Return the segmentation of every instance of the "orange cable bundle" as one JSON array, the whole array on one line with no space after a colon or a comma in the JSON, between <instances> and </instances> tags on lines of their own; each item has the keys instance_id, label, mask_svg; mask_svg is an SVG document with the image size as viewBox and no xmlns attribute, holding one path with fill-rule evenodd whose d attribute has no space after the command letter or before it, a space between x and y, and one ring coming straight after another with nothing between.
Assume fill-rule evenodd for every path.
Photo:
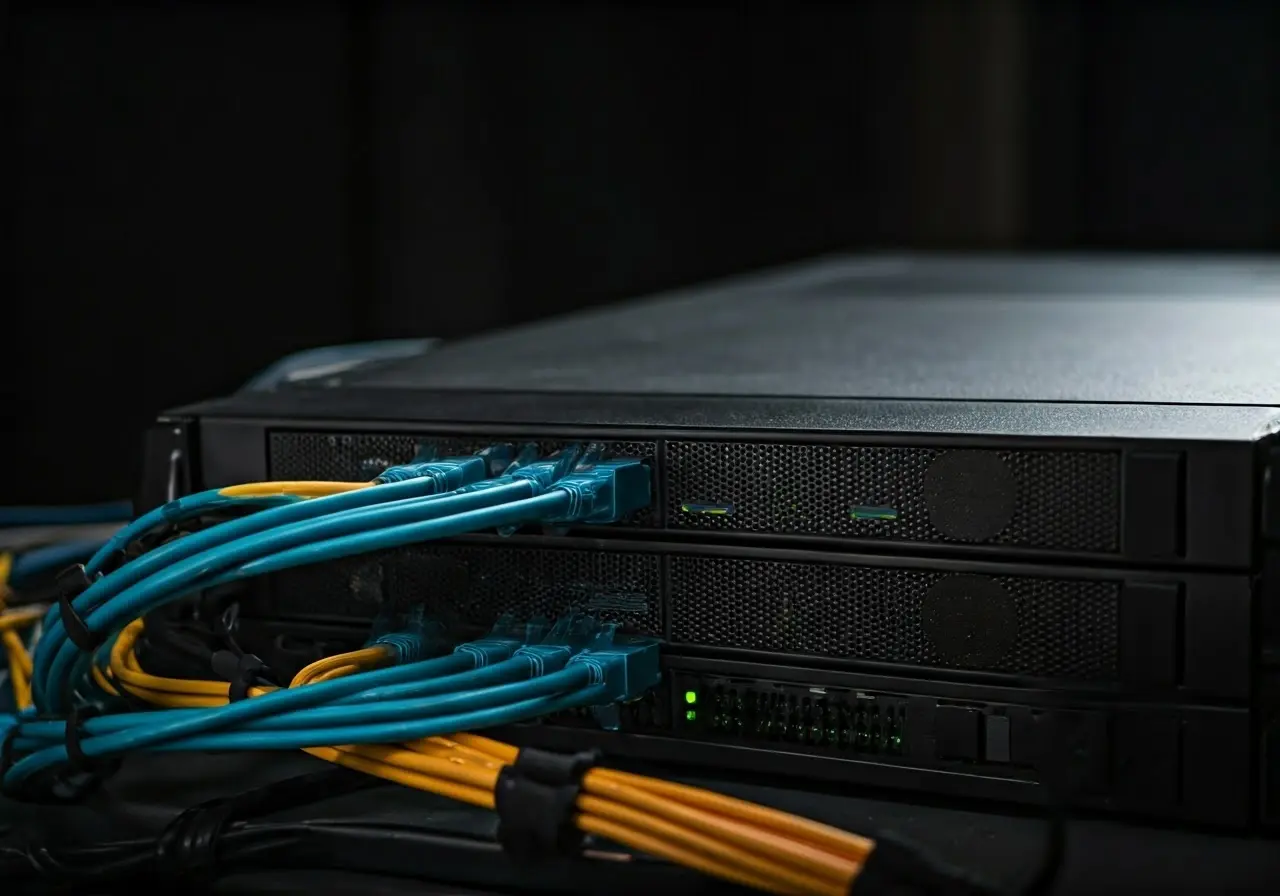
<instances>
[{"instance_id":1,"label":"orange cable bundle","mask_svg":"<svg viewBox=\"0 0 1280 896\"><path fill-rule=\"evenodd\" d=\"M742 885L787 896L839 896L847 893L875 846L874 841L820 823L699 788L605 768L592 768L582 776L572 821L579 831ZM493 810L500 775L520 754L516 747L474 734L459 733L448 737L433 737L401 745L346 745L306 749L312 756L393 782ZM172 679L149 675L139 665L133 650L144 629L140 620L127 627L112 649L110 675L98 683L119 687L158 706L217 706L227 701L228 685L222 682ZM392 656L384 647L372 647L319 660L302 670L289 685L297 688L384 665ZM251 697L266 692L268 688L251 688Z\"/></svg>"}]
</instances>

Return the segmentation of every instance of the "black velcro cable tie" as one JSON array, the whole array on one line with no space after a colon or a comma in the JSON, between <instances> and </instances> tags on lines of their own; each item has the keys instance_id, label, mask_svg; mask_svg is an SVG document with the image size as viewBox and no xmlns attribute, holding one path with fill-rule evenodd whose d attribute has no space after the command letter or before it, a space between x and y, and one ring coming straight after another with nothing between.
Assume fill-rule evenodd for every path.
<instances>
[{"instance_id":1,"label":"black velcro cable tie","mask_svg":"<svg viewBox=\"0 0 1280 896\"><path fill-rule=\"evenodd\" d=\"M876 835L874 848L850 884L849 890L850 896L996 896L998 891L958 869L947 866L917 848L888 836Z\"/></svg>"},{"instance_id":2,"label":"black velcro cable tie","mask_svg":"<svg viewBox=\"0 0 1280 896\"><path fill-rule=\"evenodd\" d=\"M75 564L59 573L56 580L59 612L63 626L69 640L82 651L90 654L103 644L105 639L102 633L93 633L72 606L72 600L91 586L94 580L88 574L83 564Z\"/></svg>"},{"instance_id":3,"label":"black velcro cable tie","mask_svg":"<svg viewBox=\"0 0 1280 896\"><path fill-rule=\"evenodd\" d=\"M154 873L171 885L181 883L190 887L197 887L211 883L217 877L218 861L217 850L219 839L235 815L236 805L232 800L212 802L183 811L168 825L157 840Z\"/></svg>"},{"instance_id":4,"label":"black velcro cable tie","mask_svg":"<svg viewBox=\"0 0 1280 896\"><path fill-rule=\"evenodd\" d=\"M169 884L171 889L177 884L189 889L198 889L214 882L219 874L219 842L230 825L309 804L315 801L358 791L378 783L376 778L336 767L278 781L231 797L216 798L182 812L171 821L156 842L154 876Z\"/></svg>"},{"instance_id":5,"label":"black velcro cable tie","mask_svg":"<svg viewBox=\"0 0 1280 896\"><path fill-rule=\"evenodd\" d=\"M580 850L584 836L572 823L583 776L600 761L598 751L589 751L573 754L556 753L525 748L521 750L515 762L505 767L499 775L495 789L495 806L499 819L498 840L508 853L519 859L571 854Z\"/></svg>"},{"instance_id":6,"label":"black velcro cable tie","mask_svg":"<svg viewBox=\"0 0 1280 896\"><path fill-rule=\"evenodd\" d=\"M9 728L0 744L0 781L5 777L16 761L15 741L19 735L21 726L16 721Z\"/></svg>"},{"instance_id":7,"label":"black velcro cable tie","mask_svg":"<svg viewBox=\"0 0 1280 896\"><path fill-rule=\"evenodd\" d=\"M237 702L248 697L250 688L261 677L269 673L268 667L260 658L253 654L237 654L229 650L219 650L212 655L211 664L214 674L221 678L230 682L229 695L229 702Z\"/></svg>"},{"instance_id":8,"label":"black velcro cable tie","mask_svg":"<svg viewBox=\"0 0 1280 896\"><path fill-rule=\"evenodd\" d=\"M93 774L100 770L103 763L84 753L81 743L82 733L81 726L87 720L100 714L100 709L94 705L74 706L65 721L65 747L70 765L75 771L87 774Z\"/></svg>"}]
</instances>

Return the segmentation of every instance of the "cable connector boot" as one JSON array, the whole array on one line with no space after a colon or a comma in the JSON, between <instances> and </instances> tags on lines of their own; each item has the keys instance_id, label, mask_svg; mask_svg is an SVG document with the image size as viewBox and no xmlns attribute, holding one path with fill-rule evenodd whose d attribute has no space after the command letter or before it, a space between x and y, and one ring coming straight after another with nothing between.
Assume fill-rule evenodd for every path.
<instances>
[{"instance_id":1,"label":"cable connector boot","mask_svg":"<svg viewBox=\"0 0 1280 896\"><path fill-rule=\"evenodd\" d=\"M607 730L617 730L619 723L618 705L638 699L657 685L661 681L660 660L661 642L656 639L617 633L615 626L608 634L610 643L598 643L572 657L567 665L583 664L591 669L591 683L606 686L602 702L592 710L597 722Z\"/></svg>"},{"instance_id":2,"label":"cable connector boot","mask_svg":"<svg viewBox=\"0 0 1280 896\"><path fill-rule=\"evenodd\" d=\"M533 670L532 678L562 669L574 656L596 643L602 631L602 624L596 619L581 613L571 613L557 621L545 639L539 643L526 645L515 651L514 656L526 657L530 662Z\"/></svg>"},{"instance_id":3,"label":"cable connector boot","mask_svg":"<svg viewBox=\"0 0 1280 896\"><path fill-rule=\"evenodd\" d=\"M477 456L483 458L487 467L487 478L495 478L509 471L517 456L515 445L508 443L500 443L485 448L477 452Z\"/></svg>"},{"instance_id":4,"label":"cable connector boot","mask_svg":"<svg viewBox=\"0 0 1280 896\"><path fill-rule=\"evenodd\" d=\"M383 484L414 479L430 479L434 484L434 493L441 494L484 480L489 474L489 461L478 454L440 459L390 467L375 479L375 483Z\"/></svg>"},{"instance_id":5,"label":"cable connector boot","mask_svg":"<svg viewBox=\"0 0 1280 896\"><path fill-rule=\"evenodd\" d=\"M508 659L520 648L529 642L526 639L526 627L518 622L511 615L505 615L497 621L487 636L459 645L454 649L454 653L469 656L472 660L475 668L481 668Z\"/></svg>"},{"instance_id":6,"label":"cable connector boot","mask_svg":"<svg viewBox=\"0 0 1280 896\"><path fill-rule=\"evenodd\" d=\"M650 469L641 460L625 458L599 462L588 469L573 473L557 481L550 489L567 492L573 498L570 508L562 515L543 520L545 524L571 523L604 524L616 522L650 505L652 497Z\"/></svg>"},{"instance_id":7,"label":"cable connector boot","mask_svg":"<svg viewBox=\"0 0 1280 896\"><path fill-rule=\"evenodd\" d=\"M410 609L404 625L397 631L390 632L379 635L370 641L370 645L384 645L394 650L396 664L414 663L430 657L437 656L447 651L449 644L444 626L438 622L427 618L424 606L416 605Z\"/></svg>"},{"instance_id":8,"label":"cable connector boot","mask_svg":"<svg viewBox=\"0 0 1280 896\"><path fill-rule=\"evenodd\" d=\"M530 480L540 487L537 492L544 491L571 473L581 453L577 445L569 445L547 458L527 463L509 474L512 480Z\"/></svg>"}]
</instances>

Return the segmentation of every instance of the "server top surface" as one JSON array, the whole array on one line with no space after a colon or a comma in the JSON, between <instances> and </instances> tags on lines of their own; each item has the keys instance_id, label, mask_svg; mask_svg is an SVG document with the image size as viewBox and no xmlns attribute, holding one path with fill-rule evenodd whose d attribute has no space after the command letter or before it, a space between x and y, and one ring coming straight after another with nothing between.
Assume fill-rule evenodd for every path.
<instances>
[{"instance_id":1,"label":"server top surface","mask_svg":"<svg viewBox=\"0 0 1280 896\"><path fill-rule=\"evenodd\" d=\"M362 389L475 390L496 392L850 399L1274 406L1280 401L1280 261L1240 258L850 256L830 258L467 339L413 359L345 377L345 385Z\"/></svg>"}]
</instances>

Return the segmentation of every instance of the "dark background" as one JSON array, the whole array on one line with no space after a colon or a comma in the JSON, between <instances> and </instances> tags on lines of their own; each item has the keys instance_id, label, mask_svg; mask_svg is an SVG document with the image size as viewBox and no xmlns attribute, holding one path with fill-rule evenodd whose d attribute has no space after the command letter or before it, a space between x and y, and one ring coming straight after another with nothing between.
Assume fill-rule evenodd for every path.
<instances>
[{"instance_id":1,"label":"dark background","mask_svg":"<svg viewBox=\"0 0 1280 896\"><path fill-rule=\"evenodd\" d=\"M8 4L4 15L3 202L9 223L3 291L6 452L19 475L4 477L0 502L103 499L132 492L141 428L164 407L232 390L279 355L308 346L396 336L450 336L834 250L883 247L1269 250L1280 237L1280 4L1272 2L1064 2L884 0L838 4L766 4L332 3Z\"/></svg>"}]
</instances>

